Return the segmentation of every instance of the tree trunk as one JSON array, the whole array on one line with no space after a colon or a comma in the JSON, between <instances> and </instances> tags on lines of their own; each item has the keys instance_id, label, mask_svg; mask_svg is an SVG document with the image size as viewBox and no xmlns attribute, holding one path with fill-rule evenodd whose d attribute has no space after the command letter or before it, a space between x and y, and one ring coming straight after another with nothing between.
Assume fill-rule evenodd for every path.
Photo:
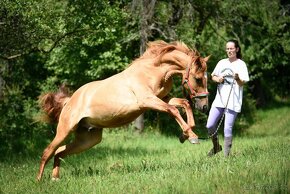
<instances>
[{"instance_id":1,"label":"tree trunk","mask_svg":"<svg viewBox=\"0 0 290 194\"><path fill-rule=\"evenodd\" d=\"M140 34L140 56L145 52L146 48L146 43L148 42L148 38L151 34L150 27L152 17L153 17L156 0L141 0L141 2L137 0L136 2L139 3L140 9ZM135 128L139 133L143 132L144 128L144 114L141 114L135 121Z\"/></svg>"},{"instance_id":2,"label":"tree trunk","mask_svg":"<svg viewBox=\"0 0 290 194\"><path fill-rule=\"evenodd\" d=\"M5 82L5 80L4 80L2 75L4 74L6 64L5 63L7 62L0 59L0 63L4 64L0 69L0 101L3 97Z\"/></svg>"}]
</instances>

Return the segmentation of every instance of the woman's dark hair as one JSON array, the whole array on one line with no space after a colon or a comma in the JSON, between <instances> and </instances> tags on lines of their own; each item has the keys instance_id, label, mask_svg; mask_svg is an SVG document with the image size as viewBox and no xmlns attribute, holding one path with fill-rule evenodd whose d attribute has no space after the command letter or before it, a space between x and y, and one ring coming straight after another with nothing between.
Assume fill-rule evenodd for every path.
<instances>
[{"instance_id":1,"label":"woman's dark hair","mask_svg":"<svg viewBox=\"0 0 290 194\"><path fill-rule=\"evenodd\" d=\"M226 42L231 42L235 44L235 48L238 48L237 57L237 58L242 59L241 48L238 41L233 39L231 39Z\"/></svg>"}]
</instances>

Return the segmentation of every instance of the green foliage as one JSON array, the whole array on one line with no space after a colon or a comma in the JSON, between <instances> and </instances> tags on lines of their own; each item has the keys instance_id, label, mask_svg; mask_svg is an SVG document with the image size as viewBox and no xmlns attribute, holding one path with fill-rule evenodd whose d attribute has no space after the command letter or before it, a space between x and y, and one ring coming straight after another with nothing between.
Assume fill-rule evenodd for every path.
<instances>
[{"instance_id":1,"label":"green foliage","mask_svg":"<svg viewBox=\"0 0 290 194\"><path fill-rule=\"evenodd\" d=\"M127 14L118 8L118 4L111 6L108 2L100 1L86 1L86 4L82 1L68 3L68 13L73 19L77 19L79 21L67 22L66 25L66 31L72 31L72 35L65 39L59 47L53 50L46 64L47 69L51 71L61 82L65 82L74 87L78 87L90 81L98 79L103 79L119 72L125 68L129 61L128 58L128 53L124 50L126 45L127 44L121 44L125 31L124 32L125 21ZM77 27L75 23L79 24Z\"/></svg>"},{"instance_id":2,"label":"green foliage","mask_svg":"<svg viewBox=\"0 0 290 194\"><path fill-rule=\"evenodd\" d=\"M8 155L12 153L30 153L37 149L37 146L42 144L45 140L42 136L48 133L45 131L49 128L35 122L34 117L36 117L38 113L37 105L34 100L29 98L25 98L22 92L16 85L12 87L7 89L0 104L0 114L4 116L0 116L0 143L1 141L0 151L3 156ZM38 134L42 134L40 139Z\"/></svg>"},{"instance_id":3,"label":"green foliage","mask_svg":"<svg viewBox=\"0 0 290 194\"><path fill-rule=\"evenodd\" d=\"M257 79L263 79L267 82L270 89L281 96L288 96L289 92L284 88L288 88L290 82L289 77L286 72L290 71L289 50L289 42L290 32L289 34L290 19L289 4L282 6L279 0L272 1L257 0L255 1L237 3L230 1L224 4L223 11L228 14L226 18L226 32L230 35L240 39L244 55L244 58L248 65L252 80ZM232 15L231 13L236 13Z\"/></svg>"}]
</instances>

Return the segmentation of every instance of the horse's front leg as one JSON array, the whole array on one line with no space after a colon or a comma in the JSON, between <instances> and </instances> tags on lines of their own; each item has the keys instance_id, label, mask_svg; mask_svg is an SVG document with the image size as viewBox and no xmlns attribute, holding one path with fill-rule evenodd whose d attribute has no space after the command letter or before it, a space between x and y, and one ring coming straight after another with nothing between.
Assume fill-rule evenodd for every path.
<instances>
[{"instance_id":1,"label":"horse's front leg","mask_svg":"<svg viewBox=\"0 0 290 194\"><path fill-rule=\"evenodd\" d=\"M189 124L185 122L176 106L178 101L182 102L181 100L173 99L171 100L170 104L165 102L157 97L155 96L150 96L138 101L141 109L151 109L163 112L165 112L173 116L181 128L182 128L184 136L186 136L191 143L198 143L198 136L192 131L192 127L194 127L194 122L192 114L192 110L188 110L190 109L188 102L183 101L182 105L179 106L183 107L186 106L187 113L189 121L188 120Z\"/></svg>"},{"instance_id":2,"label":"horse's front leg","mask_svg":"<svg viewBox=\"0 0 290 194\"><path fill-rule=\"evenodd\" d=\"M196 139L197 137L197 135L191 130L195 128L195 123L193 113L190 105L188 101L188 100L180 98L172 98L170 99L166 99L166 103L167 101L169 105L172 105L176 107L180 107L184 109L186 113L187 119L187 124L189 125L190 129L187 131L182 133L180 137L179 138L181 143L185 143L183 142L187 139L192 143L197 143L198 139Z\"/></svg>"},{"instance_id":3,"label":"horse's front leg","mask_svg":"<svg viewBox=\"0 0 290 194\"><path fill-rule=\"evenodd\" d=\"M193 130L195 126L194 115L193 117L193 112L189 103L188 100L181 98L172 98L170 99L166 99L165 103L166 102L168 102L169 105L172 105L176 107L180 107L184 109L186 113L187 119L187 123Z\"/></svg>"}]
</instances>

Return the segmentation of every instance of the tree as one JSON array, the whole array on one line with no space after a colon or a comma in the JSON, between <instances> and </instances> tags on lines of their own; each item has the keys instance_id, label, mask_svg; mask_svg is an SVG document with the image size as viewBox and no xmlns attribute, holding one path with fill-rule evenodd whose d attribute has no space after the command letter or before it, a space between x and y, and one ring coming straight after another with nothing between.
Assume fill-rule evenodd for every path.
<instances>
[{"instance_id":1,"label":"tree","mask_svg":"<svg viewBox=\"0 0 290 194\"><path fill-rule=\"evenodd\" d=\"M137 12L139 16L140 39L140 56L144 53L146 49L146 45L148 41L148 37L151 36L151 31L150 27L152 24L152 18L154 14L154 11L156 0L145 0L139 1L141 0L134 0L132 6L132 13L137 7ZM135 121L135 128L141 133L144 129L144 114L141 114Z\"/></svg>"},{"instance_id":2,"label":"tree","mask_svg":"<svg viewBox=\"0 0 290 194\"><path fill-rule=\"evenodd\" d=\"M134 52L129 52L125 49L126 43L122 44L125 31L126 12L123 12L123 5L117 2L115 3L100 1L68 1L64 0L56 2L54 0L42 1L17 0L17 1L4 0L0 2L0 15L1 13L0 26L1 36L0 36L1 92L0 114L5 116L1 117L0 122L0 135L1 149L8 151L10 150L17 151L26 150L27 146L32 145L37 145L33 139L33 134L43 133L47 130L51 131L51 129L33 121L35 115L38 111L37 106L37 96L43 91L51 90L56 88L55 84L60 84L65 81L74 89L87 82L97 79L102 79L120 71L128 64L128 57Z\"/></svg>"},{"instance_id":3,"label":"tree","mask_svg":"<svg viewBox=\"0 0 290 194\"><path fill-rule=\"evenodd\" d=\"M290 24L289 9L289 5L282 5L279 0L272 1L257 0L253 1L236 3L230 1L224 4L224 12L229 13L236 13L234 14L225 14L223 22L222 22L226 29L227 34L240 40L243 46L244 57L248 64L251 76L252 93L257 100L257 104L264 107L271 96L274 92L280 96L289 96L289 91L283 88L290 88L290 80L287 72L290 72L290 60L289 56L290 52L290 35L289 28ZM267 93L264 91L270 91Z\"/></svg>"}]
</instances>

